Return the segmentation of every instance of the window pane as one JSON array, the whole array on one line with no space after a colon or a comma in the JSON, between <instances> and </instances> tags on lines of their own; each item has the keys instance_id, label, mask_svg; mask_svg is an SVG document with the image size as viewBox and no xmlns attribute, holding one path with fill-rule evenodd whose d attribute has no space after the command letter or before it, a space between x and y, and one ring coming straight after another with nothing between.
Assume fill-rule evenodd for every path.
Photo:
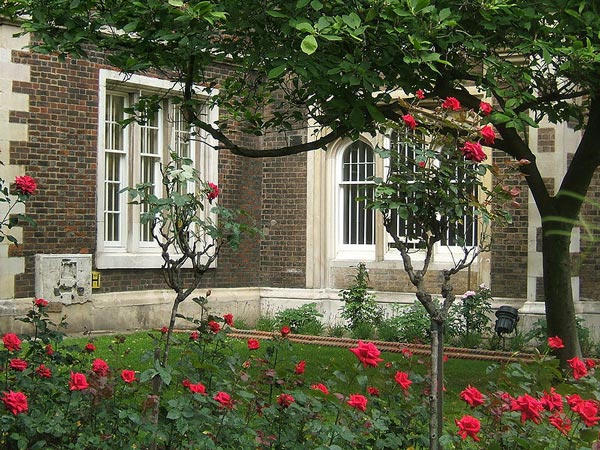
<instances>
[{"instance_id":1,"label":"window pane","mask_svg":"<svg viewBox=\"0 0 600 450\"><path fill-rule=\"evenodd\" d=\"M156 193L157 189L158 173L160 158L162 151L160 143L160 112L156 112L148 117L146 123L140 125L140 167L139 182L149 185L150 191ZM151 220L143 224L141 220L140 231L140 242L153 242L152 230L153 224ZM140 205L140 214L146 213L149 208L145 205Z\"/></svg>"},{"instance_id":2,"label":"window pane","mask_svg":"<svg viewBox=\"0 0 600 450\"><path fill-rule=\"evenodd\" d=\"M342 164L343 220L343 244L370 245L374 244L375 239L374 226L374 211L366 208L367 201L373 198L374 189L369 179L374 173L374 154L372 149L366 144L362 142L354 142L344 152ZM360 197L365 199L356 200Z\"/></svg>"},{"instance_id":3,"label":"window pane","mask_svg":"<svg viewBox=\"0 0 600 450\"><path fill-rule=\"evenodd\" d=\"M124 118L125 97L111 94L106 96L105 111L105 121L104 126L105 136L104 162L105 166L104 183L104 241L116 242L120 241L122 234L122 206L119 191L123 188L125 168L125 130L120 123Z\"/></svg>"}]
</instances>

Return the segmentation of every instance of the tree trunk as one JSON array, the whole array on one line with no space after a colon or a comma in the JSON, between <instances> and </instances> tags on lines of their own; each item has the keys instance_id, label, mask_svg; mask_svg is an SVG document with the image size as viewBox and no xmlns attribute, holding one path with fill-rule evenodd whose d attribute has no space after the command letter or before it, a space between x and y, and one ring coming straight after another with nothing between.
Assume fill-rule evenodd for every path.
<instances>
[{"instance_id":1,"label":"tree trunk","mask_svg":"<svg viewBox=\"0 0 600 450\"><path fill-rule=\"evenodd\" d=\"M437 450L441 449L439 441L442 433L443 423L443 347L444 337L443 322L431 318L431 381L430 404L430 441L429 450Z\"/></svg>"},{"instance_id":2,"label":"tree trunk","mask_svg":"<svg viewBox=\"0 0 600 450\"><path fill-rule=\"evenodd\" d=\"M567 225L552 221L553 222L544 222L542 227L544 291L548 337L559 336L564 343L565 347L557 352L563 369L568 367L567 360L576 356L581 357L581 352L576 325L575 312L571 282L570 237L571 227Z\"/></svg>"}]
</instances>

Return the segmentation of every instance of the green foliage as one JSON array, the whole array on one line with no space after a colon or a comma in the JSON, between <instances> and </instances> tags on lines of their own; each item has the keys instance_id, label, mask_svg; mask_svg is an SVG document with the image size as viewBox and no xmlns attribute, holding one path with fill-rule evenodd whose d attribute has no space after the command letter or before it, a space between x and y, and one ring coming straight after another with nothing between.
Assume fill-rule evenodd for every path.
<instances>
[{"instance_id":1,"label":"green foliage","mask_svg":"<svg viewBox=\"0 0 600 450\"><path fill-rule=\"evenodd\" d=\"M317 309L317 303L310 303L304 304L295 308L290 308L279 311L275 314L274 318L278 328L285 326L289 327L292 333L305 334L312 334L317 335L322 333L323 327L319 318L324 316Z\"/></svg>"},{"instance_id":2,"label":"green foliage","mask_svg":"<svg viewBox=\"0 0 600 450\"><path fill-rule=\"evenodd\" d=\"M420 343L427 343L430 339L430 320L428 314L421 302L415 301L412 305L408 306L398 305L394 305L391 315L383 320L378 327L378 335L380 339L393 342Z\"/></svg>"},{"instance_id":3,"label":"green foliage","mask_svg":"<svg viewBox=\"0 0 600 450\"><path fill-rule=\"evenodd\" d=\"M453 343L463 347L470 348L478 347L482 342L484 337L488 337L492 335L492 312L491 303L492 299L490 289L481 284L476 292L470 291L464 294L461 298L454 302L449 311L449 316L447 328L447 333Z\"/></svg>"},{"instance_id":4,"label":"green foliage","mask_svg":"<svg viewBox=\"0 0 600 450\"><path fill-rule=\"evenodd\" d=\"M591 331L584 323L583 318L579 317L576 320L576 324L577 332L583 355L588 357L597 356L599 350L596 342L594 342ZM526 341L532 343L542 352L548 351L547 339L548 335L547 328L547 324L545 319L540 319L535 322L526 334Z\"/></svg>"},{"instance_id":5,"label":"green foliage","mask_svg":"<svg viewBox=\"0 0 600 450\"><path fill-rule=\"evenodd\" d=\"M428 367L421 359L408 354L380 354L383 360L374 367L364 367L349 350L296 344L281 336L260 342L259 348L251 350L238 341L227 338L227 325L216 331L199 327L191 333L178 333L171 362L166 366L122 360L122 353L139 354L166 338L162 332L128 336L97 337L94 348L85 349L87 339L67 339L50 354L42 347L30 346L8 350L9 334L4 334L0 350L0 366L2 370L2 400L9 392L22 394L27 402L27 411L12 412L13 403L5 400L0 403L0 447L7 450L30 449L104 450L154 447L158 450L211 448L229 450L250 448L292 450L371 448L386 450L401 448L426 448L428 441L428 414L424 390L429 389ZM558 361L542 353L534 362L527 364L512 363L492 365L485 374L482 361L449 360L448 396L452 401L443 430L442 442L447 449L540 449L588 448L598 435L597 403L600 384L591 370L576 381L570 373L563 375L558 369ZM563 413L571 419L572 433L564 435L548 422L557 412L532 407L549 392L557 394ZM475 435L481 441L459 437L456 421L465 415L473 416L482 427ZM163 401L155 416L150 412L158 404L150 392L155 372L164 382ZM469 406L461 397L461 391L469 386L482 390L482 405ZM531 396L523 420L514 400L525 395ZM26 317L44 320L44 306L34 306ZM364 396L364 411L349 404L350 395ZM406 374L411 384L404 390L396 380L398 372ZM586 409L577 410L571 394L577 394L586 405ZM23 370L11 368L15 360L28 363ZM225 393L234 402L230 405L219 401ZM98 370L98 360L107 362L105 373ZM125 377L123 370L133 370L135 379ZM317 382L326 387L328 394L313 387ZM84 384L73 385L73 374L77 375ZM42 368L50 370L50 377L43 376ZM582 421L584 417L591 421L588 426ZM539 413L539 419L526 415Z\"/></svg>"},{"instance_id":6,"label":"green foliage","mask_svg":"<svg viewBox=\"0 0 600 450\"><path fill-rule=\"evenodd\" d=\"M361 262L356 267L356 274L352 283L349 287L340 291L339 295L343 303L340 316L347 321L348 327L353 333L358 328L363 328L369 337L368 328L372 329L378 325L383 317L383 312L376 302L374 295L368 292L369 288L369 281L368 272L365 264Z\"/></svg>"}]
</instances>

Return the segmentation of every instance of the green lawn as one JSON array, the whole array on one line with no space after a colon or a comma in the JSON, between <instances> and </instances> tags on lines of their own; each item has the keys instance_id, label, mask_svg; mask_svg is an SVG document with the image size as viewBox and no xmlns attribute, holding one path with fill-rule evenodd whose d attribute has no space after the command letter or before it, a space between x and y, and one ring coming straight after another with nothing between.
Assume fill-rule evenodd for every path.
<instances>
[{"instance_id":1,"label":"green lawn","mask_svg":"<svg viewBox=\"0 0 600 450\"><path fill-rule=\"evenodd\" d=\"M125 368L134 369L140 372L153 366L149 351L155 346L155 339L160 337L160 332L155 331L121 335L106 335L89 338L67 338L63 345L83 348L87 342L92 342L96 347L95 357L105 359L110 366L117 369ZM332 379L335 371L342 371L350 365L357 365L357 358L348 349L310 344L291 343L289 350L281 348L278 360L280 365L287 363L288 366L302 360L307 361L305 379L311 383ZM459 393L469 384L485 389L491 377L485 373L491 362L452 358L445 363L446 396L445 409L447 415L454 415L464 410L464 403L458 399ZM426 375L428 356L414 357L415 362L410 366L413 372L422 375ZM231 353L248 354L246 341L231 339ZM383 363L402 360L404 356L399 353L382 352ZM171 354L172 362L181 358L180 349L176 344ZM187 334L174 335L184 343L187 339ZM265 342L255 355L259 355L269 346Z\"/></svg>"}]
</instances>

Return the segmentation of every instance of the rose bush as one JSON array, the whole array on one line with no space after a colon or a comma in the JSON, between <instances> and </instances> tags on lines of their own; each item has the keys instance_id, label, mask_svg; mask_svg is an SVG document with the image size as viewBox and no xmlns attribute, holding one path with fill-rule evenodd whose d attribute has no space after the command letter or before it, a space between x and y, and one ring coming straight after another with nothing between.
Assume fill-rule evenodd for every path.
<instances>
[{"instance_id":1,"label":"rose bush","mask_svg":"<svg viewBox=\"0 0 600 450\"><path fill-rule=\"evenodd\" d=\"M257 341L247 348L234 352L228 334L234 317L226 314L223 318L209 317L221 325L217 331L204 322L186 335L175 335L173 363L164 367L149 358L145 367L118 367L92 355L84 347L68 348L58 335L36 329L37 340L52 340L36 346L30 337L4 333L0 347L1 386L0 395L0 448L5 449L205 449L275 449L312 450L425 448L428 443L428 418L427 397L431 387L427 367L417 370L425 361L408 350L388 361L372 342L361 342L350 349L357 361L341 372L313 371L315 378L307 378L310 359L299 360L280 350L294 348L286 332L274 332L270 340ZM556 358L542 353L535 362L527 364L511 363L490 368L498 373L492 386L465 386L461 393L451 393L462 400L465 409L456 416L446 416L442 443L446 449L587 449L597 438L600 419L597 394L600 390L592 362L583 361L585 375L579 361L573 361L568 375L560 374ZM34 302L29 316L47 322L44 302ZM150 386L158 375L165 385L159 403ZM160 331L152 334L158 342L166 338ZM53 345L53 352L47 352L47 344ZM555 337L548 343L560 345Z\"/></svg>"}]
</instances>

